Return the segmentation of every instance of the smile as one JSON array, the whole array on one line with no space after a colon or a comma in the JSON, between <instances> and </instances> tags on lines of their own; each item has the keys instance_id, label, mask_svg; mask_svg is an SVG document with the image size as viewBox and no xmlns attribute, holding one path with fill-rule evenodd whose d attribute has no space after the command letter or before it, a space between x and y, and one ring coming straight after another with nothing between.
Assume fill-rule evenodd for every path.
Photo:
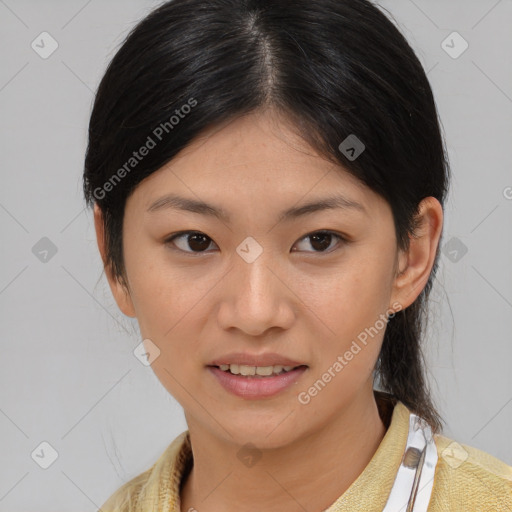
<instances>
[{"instance_id":1,"label":"smile","mask_svg":"<svg viewBox=\"0 0 512 512\"><path fill-rule=\"evenodd\" d=\"M277 375L291 371L295 367L291 366L276 365L272 366L255 366L232 364L222 364L218 367L223 371L229 372L234 375L251 376L268 376Z\"/></svg>"},{"instance_id":2,"label":"smile","mask_svg":"<svg viewBox=\"0 0 512 512\"><path fill-rule=\"evenodd\" d=\"M308 368L305 364L297 367L285 366L278 365L272 366L258 367L234 364L230 365L225 364L218 366L208 366L207 368L224 389L237 396L247 399L259 399L272 397L294 385L301 377Z\"/></svg>"}]
</instances>

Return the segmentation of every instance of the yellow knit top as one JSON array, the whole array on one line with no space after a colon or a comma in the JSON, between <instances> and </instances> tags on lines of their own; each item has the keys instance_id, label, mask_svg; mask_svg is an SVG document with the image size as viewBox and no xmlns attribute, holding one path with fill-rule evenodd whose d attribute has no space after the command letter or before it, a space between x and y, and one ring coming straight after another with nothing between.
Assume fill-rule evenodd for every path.
<instances>
[{"instance_id":1,"label":"yellow knit top","mask_svg":"<svg viewBox=\"0 0 512 512\"><path fill-rule=\"evenodd\" d=\"M431 499L428 512L512 512L512 467L482 451L456 442L441 435L434 435L438 456ZM188 430L181 433L168 447L152 467L124 484L101 507L101 512L180 512L180 486L190 471L193 463L189 432ZM401 462L408 434L410 412L403 403L399 402L394 406L388 429L372 459L354 482L325 512L382 512Z\"/></svg>"}]
</instances>

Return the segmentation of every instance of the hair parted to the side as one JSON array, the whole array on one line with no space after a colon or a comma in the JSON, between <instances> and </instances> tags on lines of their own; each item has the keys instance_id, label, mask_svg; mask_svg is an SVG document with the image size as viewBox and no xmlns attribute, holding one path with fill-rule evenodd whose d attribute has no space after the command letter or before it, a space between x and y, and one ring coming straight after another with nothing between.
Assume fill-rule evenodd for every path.
<instances>
[{"instance_id":1,"label":"hair parted to the side","mask_svg":"<svg viewBox=\"0 0 512 512\"><path fill-rule=\"evenodd\" d=\"M126 200L142 180L163 166L206 128L264 108L281 114L291 121L300 135L325 158L340 165L390 204L394 220L398 249L406 250L415 230L419 203L424 197L433 196L443 205L448 190L450 170L436 106L426 74L412 48L398 29L378 7L365 0L172 0L155 9L130 32L105 71L97 92L91 116L83 182L87 206L97 203L104 217L108 269L127 287L122 250L122 226ZM382 388L429 422L435 432L441 429L441 419L432 402L426 380L421 345L427 302L439 260L439 246L429 281L414 303L389 319L376 370ZM351 162L337 147L352 133L366 145L363 153ZM133 152L150 143L148 137L154 142L144 157L133 161Z\"/></svg>"}]
</instances>

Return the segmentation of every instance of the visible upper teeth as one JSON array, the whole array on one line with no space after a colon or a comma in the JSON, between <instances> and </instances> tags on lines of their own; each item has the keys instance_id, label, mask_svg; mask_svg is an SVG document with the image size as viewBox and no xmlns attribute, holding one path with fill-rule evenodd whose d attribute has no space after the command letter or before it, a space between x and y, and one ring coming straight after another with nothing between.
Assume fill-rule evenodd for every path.
<instances>
[{"instance_id":1,"label":"visible upper teeth","mask_svg":"<svg viewBox=\"0 0 512 512\"><path fill-rule=\"evenodd\" d=\"M221 370L225 371L229 371L234 374L240 374L244 376L255 375L265 376L269 376L273 374L278 374L283 371L287 372L294 368L293 366L286 366L280 365L259 367L253 366L242 365L234 364L223 364L219 366Z\"/></svg>"}]
</instances>

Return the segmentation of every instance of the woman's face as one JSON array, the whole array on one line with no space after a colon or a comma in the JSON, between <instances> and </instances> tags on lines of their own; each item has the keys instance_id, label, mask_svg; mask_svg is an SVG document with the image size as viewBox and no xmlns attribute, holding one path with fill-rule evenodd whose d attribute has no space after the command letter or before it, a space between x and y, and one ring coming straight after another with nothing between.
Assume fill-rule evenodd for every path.
<instances>
[{"instance_id":1,"label":"woman's face","mask_svg":"<svg viewBox=\"0 0 512 512\"><path fill-rule=\"evenodd\" d=\"M168 164L141 183L127 201L123 229L123 246L129 294L111 280L114 295L124 314L137 317L148 352L158 353L151 366L162 383L184 408L188 425L207 430L213 435L243 444L250 440L263 448L283 445L323 427L357 401L371 398L372 373L385 331L385 315L410 305L421 289L404 301L395 288L394 264L397 257L393 219L389 204L338 166L328 163L302 142L285 122L264 114L253 114L206 132ZM214 366L238 361L235 354L248 357L253 366L303 365L284 377L230 376ZM208 203L191 211L168 199L171 194L184 201ZM332 207L301 207L340 197ZM170 241L175 233L191 231L201 236L182 234ZM360 206L343 206L342 199ZM271 353L275 359L261 359Z\"/></svg>"}]
</instances>

